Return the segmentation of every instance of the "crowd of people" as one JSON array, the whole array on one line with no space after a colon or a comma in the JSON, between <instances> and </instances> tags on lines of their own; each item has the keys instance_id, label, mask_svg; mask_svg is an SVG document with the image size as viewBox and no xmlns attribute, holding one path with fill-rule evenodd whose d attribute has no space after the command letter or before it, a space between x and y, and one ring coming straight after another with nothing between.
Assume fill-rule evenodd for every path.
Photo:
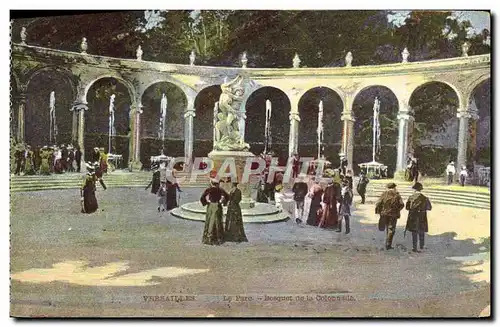
<instances>
[{"instance_id":1,"label":"crowd of people","mask_svg":"<svg viewBox=\"0 0 500 327\"><path fill-rule=\"evenodd\" d=\"M49 146L37 147L32 148L30 145L24 144L18 144L15 149L14 154L14 164L15 168L14 173L16 175L34 175L38 174L43 175L49 175L53 173L58 174L69 172L80 172L82 153L78 146L74 147L70 144L66 145L65 144Z\"/></svg>"}]
</instances>

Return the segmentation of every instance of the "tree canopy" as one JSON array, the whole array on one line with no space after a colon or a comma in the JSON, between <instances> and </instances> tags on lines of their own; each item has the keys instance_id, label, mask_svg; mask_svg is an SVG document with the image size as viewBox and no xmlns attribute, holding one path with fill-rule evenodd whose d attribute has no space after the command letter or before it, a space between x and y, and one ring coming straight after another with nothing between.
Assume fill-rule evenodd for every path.
<instances>
[{"instance_id":1,"label":"tree canopy","mask_svg":"<svg viewBox=\"0 0 500 327\"><path fill-rule=\"evenodd\" d=\"M194 50L197 56L196 63L201 65L228 66L239 66L242 52L248 51L248 67L291 67L294 54L298 53L305 67L342 66L347 52L351 51L354 57L353 65L377 64L399 62L402 50L407 46L411 55L411 60L424 60L460 56L463 42L468 41L471 45L469 54L481 54L490 52L489 31L484 29L481 33L470 33L471 23L466 20L458 21L450 11L412 11L400 26L396 25L388 20L389 11L362 11L254 10L173 10L156 12L157 22L152 24L143 11L108 12L95 14L30 18L13 20L12 30L14 42L20 42L20 27L26 27L28 44L78 52L82 37L88 38L89 53L115 57L134 58L137 47L142 46L144 60L187 64L189 53Z\"/></svg>"}]
</instances>

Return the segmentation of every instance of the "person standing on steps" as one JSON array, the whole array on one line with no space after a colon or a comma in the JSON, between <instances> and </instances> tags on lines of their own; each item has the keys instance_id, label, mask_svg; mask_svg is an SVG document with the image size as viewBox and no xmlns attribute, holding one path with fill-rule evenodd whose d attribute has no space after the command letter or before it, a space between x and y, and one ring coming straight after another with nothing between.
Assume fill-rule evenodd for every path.
<instances>
[{"instance_id":1,"label":"person standing on steps","mask_svg":"<svg viewBox=\"0 0 500 327\"><path fill-rule=\"evenodd\" d=\"M433 210L430 200L420 192L423 190L422 184L417 182L413 187L415 191L413 195L411 195L406 203L406 208L409 212L405 231L407 230L412 232L412 238L413 252L420 252L417 248L417 237L419 241L420 250L424 250L425 238L425 233L428 232L428 228L427 211Z\"/></svg>"},{"instance_id":2,"label":"person standing on steps","mask_svg":"<svg viewBox=\"0 0 500 327\"><path fill-rule=\"evenodd\" d=\"M414 155L412 158L411 174L412 176L412 181L416 183L417 182L418 182L419 175L419 171L418 160Z\"/></svg>"},{"instance_id":3,"label":"person standing on steps","mask_svg":"<svg viewBox=\"0 0 500 327\"><path fill-rule=\"evenodd\" d=\"M363 171L359 173L360 174L357 186L357 191L361 198L361 204L365 204L365 199L367 184L369 183L369 179L368 179Z\"/></svg>"},{"instance_id":4,"label":"person standing on steps","mask_svg":"<svg viewBox=\"0 0 500 327\"><path fill-rule=\"evenodd\" d=\"M447 178L447 184L450 185L453 183L453 179L456 172L456 171L453 160L452 162L451 160L447 166L446 170Z\"/></svg>"},{"instance_id":5,"label":"person standing on steps","mask_svg":"<svg viewBox=\"0 0 500 327\"><path fill-rule=\"evenodd\" d=\"M74 154L74 160L76 161L77 171L79 174L81 170L81 163L82 153L79 146L76 146L76 148Z\"/></svg>"},{"instance_id":6,"label":"person standing on steps","mask_svg":"<svg viewBox=\"0 0 500 327\"><path fill-rule=\"evenodd\" d=\"M466 167L467 166L462 166L462 168L460 172L460 183L463 188L465 186L465 182L468 176L468 171Z\"/></svg>"},{"instance_id":7,"label":"person standing on steps","mask_svg":"<svg viewBox=\"0 0 500 327\"><path fill-rule=\"evenodd\" d=\"M386 250L393 249L392 245L394 234L395 234L397 221L400 217L400 212L405 206L405 205L399 193L396 189L396 183L389 183L387 186L387 190L383 192L376 204L375 210L375 214L379 214L380 216L378 227L380 231L386 231Z\"/></svg>"}]
</instances>

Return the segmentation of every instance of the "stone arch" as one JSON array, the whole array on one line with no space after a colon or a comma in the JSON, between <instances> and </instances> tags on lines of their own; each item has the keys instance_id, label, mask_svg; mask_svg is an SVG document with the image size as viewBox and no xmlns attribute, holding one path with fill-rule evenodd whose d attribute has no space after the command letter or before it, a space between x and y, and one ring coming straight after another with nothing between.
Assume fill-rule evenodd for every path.
<instances>
[{"instance_id":1,"label":"stone arch","mask_svg":"<svg viewBox=\"0 0 500 327\"><path fill-rule=\"evenodd\" d=\"M432 79L424 82L414 87L409 93L410 94L409 98L410 100L414 93L420 89L433 83L439 83L444 84L451 88L455 93L457 97L458 101L458 108L462 108L465 103L466 103L464 98L463 100L463 96L462 94L456 86L449 82L444 80L438 79Z\"/></svg>"},{"instance_id":2,"label":"stone arch","mask_svg":"<svg viewBox=\"0 0 500 327\"><path fill-rule=\"evenodd\" d=\"M104 76L96 79L85 87L85 99L88 104L89 109L85 114L85 135L84 140L85 158L92 158L92 152L94 147L103 148L108 153L109 139L109 106L111 93L116 95L114 103L115 109L115 134L112 145L112 152L123 156L122 166L116 168L123 168L128 162L131 154L129 144L131 140L130 115L131 108L134 104L135 99L129 84L113 76Z\"/></svg>"},{"instance_id":3,"label":"stone arch","mask_svg":"<svg viewBox=\"0 0 500 327\"><path fill-rule=\"evenodd\" d=\"M135 96L136 92L134 86L128 81L122 77L116 74L115 74L107 73L109 74L104 74L97 77L93 79L85 85L83 96L85 100L85 102L88 102L88 93L91 88L97 81L108 78L112 78L115 79L121 83L126 87L133 106L135 103Z\"/></svg>"},{"instance_id":4,"label":"stone arch","mask_svg":"<svg viewBox=\"0 0 500 327\"><path fill-rule=\"evenodd\" d=\"M62 67L56 66L45 66L37 69L30 74L26 81L26 88L28 88L32 80L36 78L39 75L44 73L45 72L54 72L65 78L68 83L70 84L73 94L76 94L76 84L74 78L75 78L73 73L69 70Z\"/></svg>"},{"instance_id":5,"label":"stone arch","mask_svg":"<svg viewBox=\"0 0 500 327\"><path fill-rule=\"evenodd\" d=\"M194 101L194 107L196 115L193 120L193 124L194 128L193 133L194 150L193 157L202 156L206 156L213 149L213 131L214 109L215 103L219 101L220 95L223 93L219 84L207 85L201 90L197 94Z\"/></svg>"},{"instance_id":6,"label":"stone arch","mask_svg":"<svg viewBox=\"0 0 500 327\"><path fill-rule=\"evenodd\" d=\"M491 96L491 78L489 77L477 80L482 80L478 83L474 83L475 87L471 91L468 111L469 110L472 114L472 118L468 120L469 126L469 133L467 149L467 156L469 164L479 164L477 165L491 166Z\"/></svg>"},{"instance_id":7,"label":"stone arch","mask_svg":"<svg viewBox=\"0 0 500 327\"><path fill-rule=\"evenodd\" d=\"M455 87L449 83L438 80L431 80L421 84L412 91L409 98L409 104L414 118L409 127L408 148L408 152L412 153L420 160L419 168L422 174L433 176L440 176L444 168L450 160L455 160L457 155L458 129L458 121L456 117L457 110L463 107L463 100Z\"/></svg>"},{"instance_id":8,"label":"stone arch","mask_svg":"<svg viewBox=\"0 0 500 327\"><path fill-rule=\"evenodd\" d=\"M163 80L149 85L143 92L139 100L142 105L142 112L140 120L141 127L140 128L140 150L141 162L148 166L150 157L158 155L163 151L167 156L182 156L184 144L184 119L183 115L188 104L188 98L184 91L177 85L168 81ZM161 100L164 93L167 99L167 106L165 124L165 143L163 143L160 127L161 115Z\"/></svg>"},{"instance_id":9,"label":"stone arch","mask_svg":"<svg viewBox=\"0 0 500 327\"><path fill-rule=\"evenodd\" d=\"M182 90L185 95L187 100L189 101L189 98L192 97L194 98L196 94L196 91L190 87L176 79L166 76L162 76L162 77L154 79L150 81L146 84L144 86L138 95L141 100L143 96L145 91L153 85L164 82L172 84L179 88L181 90Z\"/></svg>"},{"instance_id":10,"label":"stone arch","mask_svg":"<svg viewBox=\"0 0 500 327\"><path fill-rule=\"evenodd\" d=\"M315 157L318 155L317 132L319 113L319 103L323 100L323 126L324 130L323 135L322 154L335 165L339 163L339 159L338 154L341 150L343 128L341 119L344 103L341 92L328 86L315 86L305 91L300 97L298 103L298 108L301 119L299 123L299 138L300 142L299 149L300 156Z\"/></svg>"},{"instance_id":11,"label":"stone arch","mask_svg":"<svg viewBox=\"0 0 500 327\"><path fill-rule=\"evenodd\" d=\"M375 154L375 161L380 162L388 166L388 173L390 174L395 171L395 167L394 154L397 148L398 123L397 116L399 109L399 100L393 89L383 84L367 85L360 89L353 98L352 107L352 111L355 119L353 131L354 137L353 168L354 172L358 172L359 168L358 164L373 161L373 123L375 98L378 98L380 105L379 113L380 131L380 151Z\"/></svg>"},{"instance_id":12,"label":"stone arch","mask_svg":"<svg viewBox=\"0 0 500 327\"><path fill-rule=\"evenodd\" d=\"M287 94L279 88L272 86L262 86L253 89L249 94L245 106L246 115L245 128L245 141L250 144L250 151L257 154L263 152L265 144L266 101L270 99L271 105L270 134L270 139L271 143L268 149L274 151L276 155L283 159L288 158L288 148L290 127L289 116L291 109L291 102Z\"/></svg>"},{"instance_id":13,"label":"stone arch","mask_svg":"<svg viewBox=\"0 0 500 327\"><path fill-rule=\"evenodd\" d=\"M50 142L60 144L62 143L67 144L71 142L72 138L72 115L70 109L74 101L76 94L76 89L74 81L74 77L71 72L63 68L51 66L46 66L35 70L30 74L26 80L26 103L24 115L24 135L26 142L34 146L38 146L49 145ZM50 95L53 90L55 93L55 111L57 131L57 137L50 138L51 133L53 137L55 131L50 129ZM23 124L23 122L18 122L19 124Z\"/></svg>"}]
</instances>

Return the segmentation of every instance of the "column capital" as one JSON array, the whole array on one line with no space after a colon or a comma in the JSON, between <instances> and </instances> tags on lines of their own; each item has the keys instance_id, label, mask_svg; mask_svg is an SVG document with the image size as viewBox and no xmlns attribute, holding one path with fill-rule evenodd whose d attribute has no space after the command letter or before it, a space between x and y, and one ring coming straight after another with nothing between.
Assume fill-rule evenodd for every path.
<instances>
[{"instance_id":1,"label":"column capital","mask_svg":"<svg viewBox=\"0 0 500 327\"><path fill-rule=\"evenodd\" d=\"M299 122L301 121L300 116L298 112L291 111L289 114L289 120L291 121L295 121Z\"/></svg>"},{"instance_id":2,"label":"column capital","mask_svg":"<svg viewBox=\"0 0 500 327\"><path fill-rule=\"evenodd\" d=\"M86 111L89 110L87 103L81 102L74 102L72 107L68 110L73 111L74 111L78 112L82 110Z\"/></svg>"},{"instance_id":3,"label":"column capital","mask_svg":"<svg viewBox=\"0 0 500 327\"><path fill-rule=\"evenodd\" d=\"M343 112L341 118L342 121L350 121L355 122L355 118L352 111L347 111L349 112Z\"/></svg>"},{"instance_id":4,"label":"column capital","mask_svg":"<svg viewBox=\"0 0 500 327\"><path fill-rule=\"evenodd\" d=\"M141 114L143 113L143 109L141 108L145 107L140 103L135 104L131 105L131 109L133 112L134 110L136 114Z\"/></svg>"},{"instance_id":5,"label":"column capital","mask_svg":"<svg viewBox=\"0 0 500 327\"><path fill-rule=\"evenodd\" d=\"M186 111L184 113L184 118L192 117L196 117L196 112L194 108L190 108L188 107Z\"/></svg>"},{"instance_id":6,"label":"column capital","mask_svg":"<svg viewBox=\"0 0 500 327\"><path fill-rule=\"evenodd\" d=\"M400 111L399 113L398 111L397 119L400 120L409 120L414 118L411 112L412 111Z\"/></svg>"},{"instance_id":7,"label":"column capital","mask_svg":"<svg viewBox=\"0 0 500 327\"><path fill-rule=\"evenodd\" d=\"M479 116L477 111L469 110L464 110L462 111L458 111L457 114L457 118L461 119L462 118L466 118L475 120L479 120L480 117Z\"/></svg>"}]
</instances>

